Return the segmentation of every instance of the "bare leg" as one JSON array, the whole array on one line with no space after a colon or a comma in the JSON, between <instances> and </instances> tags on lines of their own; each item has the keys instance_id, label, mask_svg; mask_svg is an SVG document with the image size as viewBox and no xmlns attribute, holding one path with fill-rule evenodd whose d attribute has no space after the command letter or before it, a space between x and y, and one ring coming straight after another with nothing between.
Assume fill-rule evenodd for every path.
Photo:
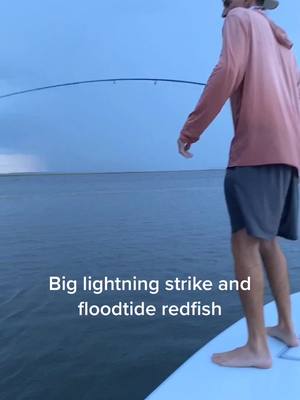
<instances>
[{"instance_id":1,"label":"bare leg","mask_svg":"<svg viewBox=\"0 0 300 400\"><path fill-rule=\"evenodd\" d=\"M275 337L284 342L289 346L294 347L300 345L299 340L296 336L293 325L291 314L291 307L288 271L286 259L276 238L270 241L261 241L260 246L260 250L268 278L276 304L278 313L278 324L273 327L267 327L267 333L271 336Z\"/></svg>"},{"instance_id":2,"label":"bare leg","mask_svg":"<svg viewBox=\"0 0 300 400\"><path fill-rule=\"evenodd\" d=\"M212 355L212 361L222 366L235 367L246 367L269 368L273 365L267 343L266 332L264 325L263 304L263 296L264 286L262 261L259 249L259 245L260 239L248 235L244 228L232 235L232 250L234 258L236 279L239 281L246 279L250 276L251 286L251 291L246 291L240 290L239 293L247 322L248 332L248 341L245 346L237 348L231 351Z\"/></svg>"}]
</instances>

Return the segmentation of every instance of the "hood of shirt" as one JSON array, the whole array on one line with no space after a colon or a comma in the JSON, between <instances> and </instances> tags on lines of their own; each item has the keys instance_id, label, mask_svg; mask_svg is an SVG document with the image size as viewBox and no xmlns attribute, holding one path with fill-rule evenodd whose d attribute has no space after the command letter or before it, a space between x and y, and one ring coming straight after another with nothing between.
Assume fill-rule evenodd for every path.
<instances>
[{"instance_id":1,"label":"hood of shirt","mask_svg":"<svg viewBox=\"0 0 300 400\"><path fill-rule=\"evenodd\" d=\"M262 10L258 9L256 10L265 17L269 23L275 38L279 44L289 49L290 49L293 47L293 43L289 38L286 32L280 27L267 17L267 16Z\"/></svg>"}]
</instances>

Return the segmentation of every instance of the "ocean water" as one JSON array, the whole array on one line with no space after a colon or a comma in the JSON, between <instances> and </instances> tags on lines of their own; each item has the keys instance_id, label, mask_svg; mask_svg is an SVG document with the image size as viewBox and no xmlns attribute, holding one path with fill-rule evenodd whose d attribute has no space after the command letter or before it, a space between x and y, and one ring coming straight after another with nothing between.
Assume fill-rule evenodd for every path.
<instances>
[{"instance_id":1,"label":"ocean water","mask_svg":"<svg viewBox=\"0 0 300 400\"><path fill-rule=\"evenodd\" d=\"M109 291L98 294L78 290L76 294L49 290L49 276L56 276L80 281L84 275L97 279L109 278L157 280L162 283L167 279L185 279L189 276L215 281L233 278L233 262L230 250L230 229L223 191L224 170L171 172L102 174L12 175L0 177L0 272L0 400L142 400L189 357L207 342L243 315L237 293L213 290L205 293L182 291L151 293L147 291ZM120 301L153 304L158 308L163 304L180 304L199 300L205 303L217 302L222 305L222 316L146 316L78 316L78 304L82 301L97 305L113 305ZM299 269L300 259L299 241L280 240L289 263L292 291L299 291L300 277ZM266 302L271 300L270 291L266 284Z\"/></svg>"}]
</instances>

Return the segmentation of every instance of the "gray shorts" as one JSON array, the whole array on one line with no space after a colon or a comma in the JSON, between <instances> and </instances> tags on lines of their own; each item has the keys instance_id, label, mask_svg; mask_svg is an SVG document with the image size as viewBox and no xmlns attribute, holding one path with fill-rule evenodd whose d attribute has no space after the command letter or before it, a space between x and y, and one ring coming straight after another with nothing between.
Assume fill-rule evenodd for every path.
<instances>
[{"instance_id":1,"label":"gray shorts","mask_svg":"<svg viewBox=\"0 0 300 400\"><path fill-rule=\"evenodd\" d=\"M298 218L299 196L299 180L297 168L284 164L269 164L267 165L227 167L224 182L224 187L225 197L231 225L231 232L234 233L242 228L246 228L248 234L260 238L269 240L277 236L281 236L287 239L294 240L298 240Z\"/></svg>"}]
</instances>

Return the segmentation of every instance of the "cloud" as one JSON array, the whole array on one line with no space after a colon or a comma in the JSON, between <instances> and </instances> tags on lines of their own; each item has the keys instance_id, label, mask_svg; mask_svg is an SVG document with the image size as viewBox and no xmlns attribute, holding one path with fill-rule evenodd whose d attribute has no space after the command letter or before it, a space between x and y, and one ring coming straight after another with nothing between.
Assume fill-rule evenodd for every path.
<instances>
[{"instance_id":1,"label":"cloud","mask_svg":"<svg viewBox=\"0 0 300 400\"><path fill-rule=\"evenodd\" d=\"M39 172L43 169L45 172L45 166L38 156L27 154L21 154L13 153L7 149L0 149L0 174L16 173L35 172ZM3 150L5 151L3 154Z\"/></svg>"}]
</instances>

